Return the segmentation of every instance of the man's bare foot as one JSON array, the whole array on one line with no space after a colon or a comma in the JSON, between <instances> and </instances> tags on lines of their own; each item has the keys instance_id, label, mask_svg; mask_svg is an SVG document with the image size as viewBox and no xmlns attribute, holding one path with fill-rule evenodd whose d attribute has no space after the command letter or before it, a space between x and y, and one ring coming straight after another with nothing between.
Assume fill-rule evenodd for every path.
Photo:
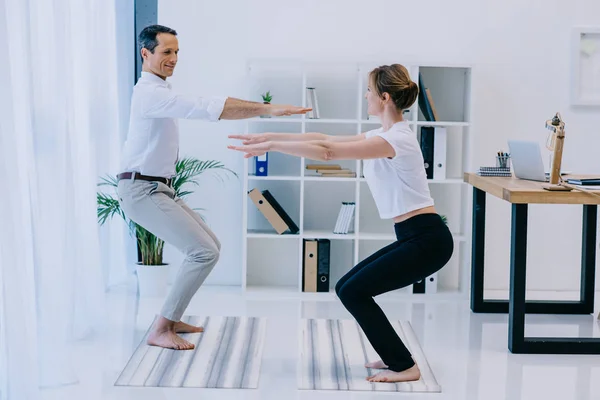
<instances>
[{"instance_id":1,"label":"man's bare foot","mask_svg":"<svg viewBox=\"0 0 600 400\"><path fill-rule=\"evenodd\" d=\"M194 349L195 345L191 343L180 337L173 331L169 330L162 332L153 332L148 336L147 343L148 345L179 350L189 350Z\"/></svg>"},{"instance_id":2,"label":"man's bare foot","mask_svg":"<svg viewBox=\"0 0 600 400\"><path fill-rule=\"evenodd\" d=\"M174 324L174 328L176 333L200 333L204 331L204 328L195 326L179 321Z\"/></svg>"},{"instance_id":3,"label":"man's bare foot","mask_svg":"<svg viewBox=\"0 0 600 400\"><path fill-rule=\"evenodd\" d=\"M178 350L190 350L195 347L193 344L180 337L176 333L178 324L180 328L184 327L179 323L175 322L160 316L156 321L151 331L148 336L147 343L149 345ZM185 324L188 328L192 325ZM196 329L196 327L191 327Z\"/></svg>"},{"instance_id":4,"label":"man's bare foot","mask_svg":"<svg viewBox=\"0 0 600 400\"><path fill-rule=\"evenodd\" d=\"M415 381L419 380L421 376L418 368L416 364L414 366L406 370L399 372L389 370L385 370L378 373L372 376L367 377L367 380L371 382L400 382Z\"/></svg>"},{"instance_id":5,"label":"man's bare foot","mask_svg":"<svg viewBox=\"0 0 600 400\"><path fill-rule=\"evenodd\" d=\"M377 360L379 361L372 362L365 364L366 369L367 368L376 369L386 369L389 367L381 360Z\"/></svg>"}]
</instances>

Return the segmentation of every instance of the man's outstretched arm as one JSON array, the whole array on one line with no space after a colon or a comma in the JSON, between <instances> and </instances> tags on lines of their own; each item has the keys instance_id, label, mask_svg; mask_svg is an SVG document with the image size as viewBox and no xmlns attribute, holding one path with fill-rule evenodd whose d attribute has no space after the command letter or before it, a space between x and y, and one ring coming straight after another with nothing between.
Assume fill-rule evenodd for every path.
<instances>
[{"instance_id":1,"label":"man's outstretched arm","mask_svg":"<svg viewBox=\"0 0 600 400\"><path fill-rule=\"evenodd\" d=\"M219 119L233 120L250 118L262 115L281 116L287 116L297 114L304 114L312 109L308 108L300 107L288 105L264 104L258 102L254 102L228 97L225 103L223 111Z\"/></svg>"},{"instance_id":2,"label":"man's outstretched arm","mask_svg":"<svg viewBox=\"0 0 600 400\"><path fill-rule=\"evenodd\" d=\"M144 116L148 118L174 118L201 119L215 121L220 119L233 120L250 118L262 115L283 116L297 114L304 114L312 109L287 105L265 104L228 97L203 97L184 95L176 93L165 87L158 87L152 92L147 94L142 100L142 111Z\"/></svg>"}]
</instances>

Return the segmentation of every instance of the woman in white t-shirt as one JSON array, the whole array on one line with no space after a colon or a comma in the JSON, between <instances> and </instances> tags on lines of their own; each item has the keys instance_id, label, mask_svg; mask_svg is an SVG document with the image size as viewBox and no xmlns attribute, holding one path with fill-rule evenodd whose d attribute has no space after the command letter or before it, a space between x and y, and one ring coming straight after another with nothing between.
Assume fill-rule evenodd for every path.
<instances>
[{"instance_id":1,"label":"woman in white t-shirt","mask_svg":"<svg viewBox=\"0 0 600 400\"><path fill-rule=\"evenodd\" d=\"M362 261L339 280L335 289L340 300L357 321L382 360L366 364L367 368L383 370L367 379L373 382L397 382L419 380L420 372L411 355L376 302L373 297L386 292L411 285L440 270L449 261L454 249L453 238L448 228L436 211L429 189L421 150L415 135L403 117L403 111L411 107L418 97L419 87L414 83L403 65L380 66L370 72L366 96L369 114L381 117L381 128L353 136L332 136L319 133L294 134L274 133L231 135L230 138L243 140L243 146L227 146L231 149L245 152L246 158L274 151L315 160L364 160L363 172L382 219L393 219L397 240Z\"/></svg>"}]
</instances>

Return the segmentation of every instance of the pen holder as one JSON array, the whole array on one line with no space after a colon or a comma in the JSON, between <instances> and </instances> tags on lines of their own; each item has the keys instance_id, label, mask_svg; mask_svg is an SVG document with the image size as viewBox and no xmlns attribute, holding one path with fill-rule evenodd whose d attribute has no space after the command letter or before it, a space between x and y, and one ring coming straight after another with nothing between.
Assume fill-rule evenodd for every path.
<instances>
[{"instance_id":1,"label":"pen holder","mask_svg":"<svg viewBox=\"0 0 600 400\"><path fill-rule=\"evenodd\" d=\"M504 155L500 156L496 156L496 167L503 168L509 168L510 170L510 156L508 155Z\"/></svg>"}]
</instances>

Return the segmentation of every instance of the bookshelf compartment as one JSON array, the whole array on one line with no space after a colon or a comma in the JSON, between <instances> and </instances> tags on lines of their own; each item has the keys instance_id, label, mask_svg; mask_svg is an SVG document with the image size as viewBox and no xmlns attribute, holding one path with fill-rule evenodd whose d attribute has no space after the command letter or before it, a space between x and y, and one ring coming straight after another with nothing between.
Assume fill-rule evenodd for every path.
<instances>
[{"instance_id":1,"label":"bookshelf compartment","mask_svg":"<svg viewBox=\"0 0 600 400\"><path fill-rule=\"evenodd\" d=\"M354 179L347 182L331 181L322 182L316 181L306 181L304 191L304 231L322 231L332 234L335 227L339 212L342 206L342 202L356 202L355 190L356 190ZM350 223L349 233L354 232L355 217Z\"/></svg>"},{"instance_id":2,"label":"bookshelf compartment","mask_svg":"<svg viewBox=\"0 0 600 400\"><path fill-rule=\"evenodd\" d=\"M306 87L310 87L315 88L317 97L319 112L320 119L340 119L357 120L358 114L357 89L358 75L357 68L350 65L333 65L317 68L309 67L306 72Z\"/></svg>"},{"instance_id":3,"label":"bookshelf compartment","mask_svg":"<svg viewBox=\"0 0 600 400\"><path fill-rule=\"evenodd\" d=\"M429 89L438 117L436 121L451 122L470 122L469 108L470 106L468 97L470 76L470 70L466 68L442 67L419 67L419 73L421 74L423 87L419 87L421 91L425 92L425 89ZM419 106L418 117L418 121L427 121L420 107ZM415 81L418 83L418 74Z\"/></svg>"},{"instance_id":4,"label":"bookshelf compartment","mask_svg":"<svg viewBox=\"0 0 600 400\"><path fill-rule=\"evenodd\" d=\"M248 287L272 287L284 289L289 289L293 288L299 292L298 284L299 280L298 267L300 260L300 249L298 245L298 240L278 240L274 238L248 238L247 241L247 264L246 279Z\"/></svg>"},{"instance_id":5,"label":"bookshelf compartment","mask_svg":"<svg viewBox=\"0 0 600 400\"><path fill-rule=\"evenodd\" d=\"M277 152L268 152L268 167L267 176L272 176L277 177L286 176L299 177L301 174L301 158ZM262 123L257 121L248 126L248 133L278 132L285 133L301 134L302 130L302 124L274 122L266 122ZM250 157L249 162L248 174L253 177L256 176L255 157ZM242 141L236 140L236 145L241 145Z\"/></svg>"},{"instance_id":6,"label":"bookshelf compartment","mask_svg":"<svg viewBox=\"0 0 600 400\"><path fill-rule=\"evenodd\" d=\"M275 199L296 225L300 228L300 181L249 181L248 192L255 188L262 192L264 190L268 190ZM256 236L269 236L269 235L286 237L294 235L288 232L279 235L270 223L256 206L252 200L248 196L247 203L247 224L248 234Z\"/></svg>"}]
</instances>

